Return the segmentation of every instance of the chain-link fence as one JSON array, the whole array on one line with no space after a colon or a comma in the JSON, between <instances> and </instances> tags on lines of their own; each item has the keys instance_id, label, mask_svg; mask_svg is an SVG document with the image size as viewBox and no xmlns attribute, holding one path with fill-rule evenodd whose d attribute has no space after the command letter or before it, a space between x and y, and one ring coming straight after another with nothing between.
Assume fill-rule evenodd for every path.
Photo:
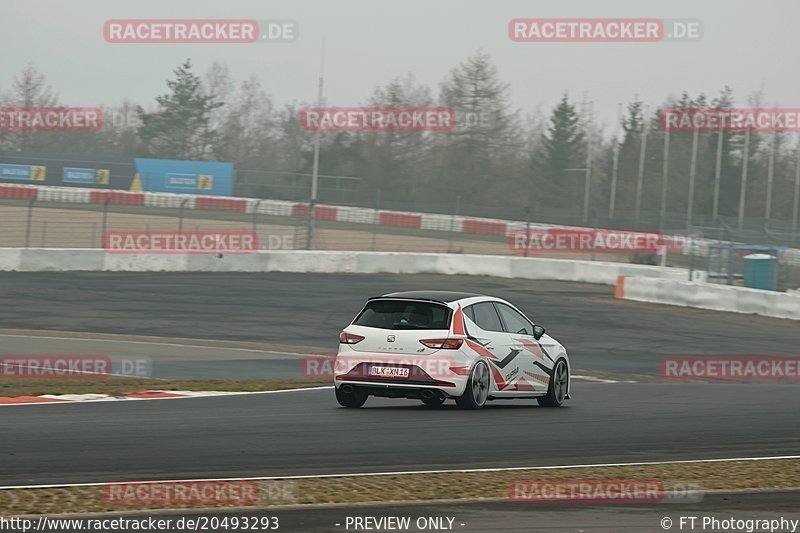
<instances>
[{"instance_id":1,"label":"chain-link fence","mask_svg":"<svg viewBox=\"0 0 800 533\"><path fill-rule=\"evenodd\" d=\"M243 230L257 232L261 250L350 250L534 256L672 266L687 269L687 280L691 271L709 270L708 243L717 242L774 247L780 260L780 289L800 287L800 259L793 248L800 248L799 236L781 230L775 225L751 225L741 231L720 218L718 226L692 226L688 232L668 232L671 236L682 237L683 248L672 249L664 256L653 253L605 253L582 250L551 252L545 250L513 249L508 229L513 226L519 231L548 224L560 226L581 226L569 216L552 216L546 211L530 209L517 212L467 204L456 196L451 207L433 212L437 225L411 227L383 222L387 213L397 216L422 216L402 204L377 202L371 209L352 209L359 217L326 216L328 208L347 213L347 207L318 206L313 227L313 245L309 247L308 210L303 203L294 205L305 209L291 209L281 216L259 208L260 201L255 199L250 212L240 212L188 209L185 202L172 202L173 207L157 207L118 205L112 202L79 204L37 200L0 200L0 247L69 248L100 248L104 246L104 235L110 231L198 231ZM624 218L610 220L594 214L590 227L623 230L648 231L647 226L637 228ZM490 231L469 232L465 219L476 212L492 220L474 219L474 224L487 224Z\"/></svg>"}]
</instances>

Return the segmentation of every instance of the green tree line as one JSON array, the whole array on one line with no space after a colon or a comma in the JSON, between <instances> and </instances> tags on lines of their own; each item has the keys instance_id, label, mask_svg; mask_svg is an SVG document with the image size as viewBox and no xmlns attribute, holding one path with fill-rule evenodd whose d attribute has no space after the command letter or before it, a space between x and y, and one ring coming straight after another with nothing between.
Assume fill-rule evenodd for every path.
<instances>
[{"instance_id":1,"label":"green tree line","mask_svg":"<svg viewBox=\"0 0 800 533\"><path fill-rule=\"evenodd\" d=\"M738 103L731 88L723 87L716 96L681 94L652 106L636 98L622 105L619 123L604 124L595 119L592 105L585 96L578 102L567 90L549 111L523 112L510 104L510 89L487 53L480 50L450 70L435 89L417 82L412 75L400 76L374 89L362 105L366 107L448 107L456 110L457 126L450 132L326 132L321 134L320 165L320 201L521 219L528 218L559 223L680 227L687 223L712 225L739 217L745 144L742 132L698 133L696 147L693 132L670 132L668 140L658 121L660 109L720 109L763 106L763 94L750 95ZM163 93L148 104L124 101L113 109L101 132L0 132L0 151L14 151L232 161L237 168L236 195L307 200L314 134L301 126L301 111L318 103L293 101L277 105L256 77L236 82L224 64L215 63L201 75L188 60L175 68ZM748 174L744 215L749 223L764 224L769 203L770 218L777 224L793 219L799 147L791 133L753 133L747 143ZM43 74L30 64L0 96L1 107L49 107L62 105ZM772 174L771 196L767 181Z\"/></svg>"}]
</instances>

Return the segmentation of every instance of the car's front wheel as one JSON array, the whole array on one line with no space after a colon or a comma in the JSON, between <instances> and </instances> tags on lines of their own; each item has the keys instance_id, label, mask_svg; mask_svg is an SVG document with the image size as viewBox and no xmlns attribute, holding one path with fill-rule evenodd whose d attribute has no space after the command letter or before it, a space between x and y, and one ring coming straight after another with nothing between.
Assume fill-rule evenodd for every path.
<instances>
[{"instance_id":1,"label":"car's front wheel","mask_svg":"<svg viewBox=\"0 0 800 533\"><path fill-rule=\"evenodd\" d=\"M488 399L489 391L491 380L487 364L483 361L479 361L473 368L470 374L466 389L460 397L456 398L456 402L459 407L463 409L479 409L483 407Z\"/></svg>"},{"instance_id":2,"label":"car's front wheel","mask_svg":"<svg viewBox=\"0 0 800 533\"><path fill-rule=\"evenodd\" d=\"M348 391L343 390L346 386L341 386L335 389L335 393L338 403L342 406L350 408L359 408L364 405L367 399L367 393L356 388L352 388Z\"/></svg>"},{"instance_id":3,"label":"car's front wheel","mask_svg":"<svg viewBox=\"0 0 800 533\"><path fill-rule=\"evenodd\" d=\"M553 375L550 381L547 394L542 397L536 399L539 405L545 407L557 407L561 406L566 397L569 380L569 372L566 363L563 359L559 359L554 369Z\"/></svg>"}]
</instances>

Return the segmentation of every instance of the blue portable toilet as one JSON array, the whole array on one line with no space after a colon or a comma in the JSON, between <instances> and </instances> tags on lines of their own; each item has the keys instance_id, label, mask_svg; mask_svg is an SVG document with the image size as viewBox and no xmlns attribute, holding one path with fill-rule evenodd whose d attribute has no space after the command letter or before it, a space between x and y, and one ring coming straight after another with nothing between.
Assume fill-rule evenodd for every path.
<instances>
[{"instance_id":1,"label":"blue portable toilet","mask_svg":"<svg viewBox=\"0 0 800 533\"><path fill-rule=\"evenodd\" d=\"M744 287L768 290L777 290L778 272L778 262L775 256L768 254L762 254L758 253L748 255L743 257L744 269Z\"/></svg>"}]
</instances>

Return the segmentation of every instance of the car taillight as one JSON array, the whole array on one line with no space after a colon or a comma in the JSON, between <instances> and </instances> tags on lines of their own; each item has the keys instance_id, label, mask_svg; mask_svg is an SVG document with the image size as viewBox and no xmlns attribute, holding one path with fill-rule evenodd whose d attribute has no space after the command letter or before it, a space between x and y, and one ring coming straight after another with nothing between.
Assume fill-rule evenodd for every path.
<instances>
[{"instance_id":1,"label":"car taillight","mask_svg":"<svg viewBox=\"0 0 800 533\"><path fill-rule=\"evenodd\" d=\"M463 339L426 339L424 340L420 340L420 342L427 347L434 349L456 349L460 348L463 343Z\"/></svg>"},{"instance_id":2,"label":"car taillight","mask_svg":"<svg viewBox=\"0 0 800 533\"><path fill-rule=\"evenodd\" d=\"M358 335L347 333L343 331L340 333L339 338L340 343L347 344L355 344L363 340L365 337Z\"/></svg>"}]
</instances>

